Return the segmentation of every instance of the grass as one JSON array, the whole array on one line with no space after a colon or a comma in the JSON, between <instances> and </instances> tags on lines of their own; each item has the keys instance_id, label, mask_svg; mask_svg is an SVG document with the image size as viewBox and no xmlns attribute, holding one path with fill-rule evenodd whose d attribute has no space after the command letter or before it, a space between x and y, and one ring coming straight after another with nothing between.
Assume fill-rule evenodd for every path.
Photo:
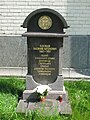
<instances>
[{"instance_id":1,"label":"grass","mask_svg":"<svg viewBox=\"0 0 90 120\"><path fill-rule=\"evenodd\" d=\"M68 91L69 97L71 103L72 109L72 115L61 115L49 116L45 116L41 113L38 111L30 111L27 116L24 114L20 114L16 113L16 108L19 98L20 96L21 98L22 93L25 88L25 81L23 80L19 80L19 78L12 77L8 77L4 78L5 77L0 77L0 120L90 120L90 82L84 81L83 80L81 81L75 82L77 81L72 82L68 82L68 81L65 82L66 90Z\"/></svg>"},{"instance_id":2,"label":"grass","mask_svg":"<svg viewBox=\"0 0 90 120\"><path fill-rule=\"evenodd\" d=\"M67 90L69 94L69 98L71 102L72 109L72 113L71 120L90 120L90 82L82 81L78 81L76 82L72 82L68 83L70 82L65 82L66 90Z\"/></svg>"}]
</instances>

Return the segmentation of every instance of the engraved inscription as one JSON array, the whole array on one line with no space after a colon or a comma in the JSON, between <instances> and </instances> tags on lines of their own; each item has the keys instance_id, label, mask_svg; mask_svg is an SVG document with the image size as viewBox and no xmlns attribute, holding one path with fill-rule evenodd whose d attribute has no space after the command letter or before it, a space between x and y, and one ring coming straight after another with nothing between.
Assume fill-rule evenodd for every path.
<instances>
[{"instance_id":1,"label":"engraved inscription","mask_svg":"<svg viewBox=\"0 0 90 120\"><path fill-rule=\"evenodd\" d=\"M36 62L37 60L37 66L39 67L35 67L34 70L34 71L38 73L38 75L44 76L48 76L52 75L55 70L55 68L51 66L54 66L52 65L55 59L56 58L52 56L49 54L53 51L56 51L58 49L55 47L53 47L49 45L40 45L37 47L33 47L34 52L35 51L37 51L41 54L39 54L40 56L35 57Z\"/></svg>"},{"instance_id":2,"label":"engraved inscription","mask_svg":"<svg viewBox=\"0 0 90 120\"><path fill-rule=\"evenodd\" d=\"M56 81L58 75L59 69L58 70L59 63L58 59L59 55L59 46L57 38L54 42L53 39L50 38L49 40L46 38L42 38L45 40L43 40L40 38L33 38L33 40L31 41L27 41L29 42L29 46L27 47L29 47L28 52L29 52L28 63L29 65L28 74L31 74L32 75L34 80L38 83L43 84L50 84Z\"/></svg>"}]
</instances>

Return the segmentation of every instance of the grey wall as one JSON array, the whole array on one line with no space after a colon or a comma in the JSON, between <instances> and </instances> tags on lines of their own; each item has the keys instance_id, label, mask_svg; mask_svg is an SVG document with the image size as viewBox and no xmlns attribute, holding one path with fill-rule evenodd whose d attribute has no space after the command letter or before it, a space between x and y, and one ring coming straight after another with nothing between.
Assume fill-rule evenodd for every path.
<instances>
[{"instance_id":1,"label":"grey wall","mask_svg":"<svg viewBox=\"0 0 90 120\"><path fill-rule=\"evenodd\" d=\"M63 59L64 61L63 64L64 62L63 67L67 68L66 67L68 68L69 66L70 68L83 69L89 68L90 70L90 36L70 36L70 37L65 39L64 42L64 51L63 55L64 53L64 57Z\"/></svg>"},{"instance_id":2,"label":"grey wall","mask_svg":"<svg viewBox=\"0 0 90 120\"><path fill-rule=\"evenodd\" d=\"M23 67L27 66L27 51L26 53L27 49L27 43L26 38L25 38L18 36L4 36L6 37L1 36L0 39L0 67Z\"/></svg>"},{"instance_id":3,"label":"grey wall","mask_svg":"<svg viewBox=\"0 0 90 120\"><path fill-rule=\"evenodd\" d=\"M90 36L69 36L69 37L64 39L64 43L63 58L63 68L67 68L84 69L90 69ZM0 39L0 67L23 67L27 66L27 42L25 37L17 36L1 36Z\"/></svg>"}]
</instances>

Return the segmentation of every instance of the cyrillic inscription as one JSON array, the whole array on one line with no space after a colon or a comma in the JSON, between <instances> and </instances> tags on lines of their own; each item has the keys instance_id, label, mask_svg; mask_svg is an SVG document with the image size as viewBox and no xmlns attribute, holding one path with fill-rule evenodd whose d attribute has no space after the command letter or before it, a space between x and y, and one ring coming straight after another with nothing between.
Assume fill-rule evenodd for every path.
<instances>
[{"instance_id":1,"label":"cyrillic inscription","mask_svg":"<svg viewBox=\"0 0 90 120\"><path fill-rule=\"evenodd\" d=\"M53 72L54 70L55 72L55 68L51 67L53 63L53 62L55 59L55 57L51 56L50 57L50 53L53 51L56 51L58 49L55 47L50 46L52 45L48 45L44 44L46 45L40 45L37 47L33 47L34 52L35 51L37 51L41 54L39 54L40 56L39 57L35 57L36 62L37 60L38 67L34 68L34 71L38 73L38 75L50 76Z\"/></svg>"}]
</instances>

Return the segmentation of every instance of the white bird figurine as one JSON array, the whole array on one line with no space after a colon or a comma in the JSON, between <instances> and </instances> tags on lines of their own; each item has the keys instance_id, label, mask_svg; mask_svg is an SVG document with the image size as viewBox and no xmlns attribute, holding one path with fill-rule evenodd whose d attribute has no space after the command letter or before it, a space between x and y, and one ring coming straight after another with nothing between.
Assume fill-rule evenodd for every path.
<instances>
[{"instance_id":1,"label":"white bird figurine","mask_svg":"<svg viewBox=\"0 0 90 120\"><path fill-rule=\"evenodd\" d=\"M42 94L47 90L47 92L51 90L51 88L47 85L41 85L37 86L34 90L33 88L33 92L36 92Z\"/></svg>"}]
</instances>

